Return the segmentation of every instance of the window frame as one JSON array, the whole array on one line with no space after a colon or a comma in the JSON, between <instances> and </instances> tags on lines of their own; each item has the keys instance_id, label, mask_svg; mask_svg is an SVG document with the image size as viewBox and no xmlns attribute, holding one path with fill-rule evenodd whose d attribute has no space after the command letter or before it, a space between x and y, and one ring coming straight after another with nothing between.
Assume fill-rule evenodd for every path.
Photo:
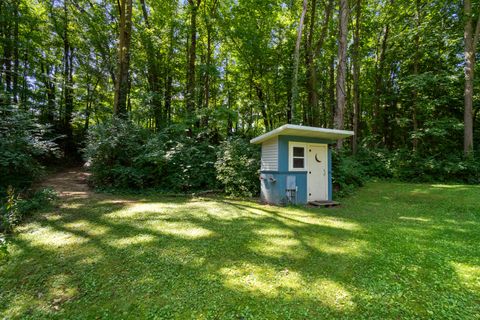
<instances>
[{"instance_id":1,"label":"window frame","mask_svg":"<svg viewBox=\"0 0 480 320\"><path fill-rule=\"evenodd\" d=\"M289 142L289 151L288 155L289 171L307 171L307 144L305 143L293 142ZM294 147L303 148L304 152L304 156L302 157L294 157L293 155L293 151ZM294 168L293 163L294 158L300 159L303 158L304 160L304 164L303 168Z\"/></svg>"}]
</instances>

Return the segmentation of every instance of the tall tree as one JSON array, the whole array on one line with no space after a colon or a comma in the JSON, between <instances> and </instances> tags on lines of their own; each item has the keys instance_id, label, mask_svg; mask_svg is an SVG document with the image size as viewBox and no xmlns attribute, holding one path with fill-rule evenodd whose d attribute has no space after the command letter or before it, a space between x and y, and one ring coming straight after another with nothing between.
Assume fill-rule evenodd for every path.
<instances>
[{"instance_id":1,"label":"tall tree","mask_svg":"<svg viewBox=\"0 0 480 320\"><path fill-rule=\"evenodd\" d=\"M316 0L312 0L308 33L305 46L305 59L307 75L306 87L308 98L304 114L304 123L313 126L319 126L321 122L318 103L317 80L317 74L315 62L323 47L323 44L328 33L328 28L333 4L333 0L328 0L325 7L324 18L319 37L316 43L313 42L315 28L316 6Z\"/></svg>"},{"instance_id":2,"label":"tall tree","mask_svg":"<svg viewBox=\"0 0 480 320\"><path fill-rule=\"evenodd\" d=\"M295 48L293 60L294 60L293 67L292 87L291 108L291 117L293 122L297 122L298 117L297 113L296 106L298 95L298 72L300 51L300 47L304 22L308 4L308 0L303 0L303 5L299 23L297 31L297 35Z\"/></svg>"},{"instance_id":3,"label":"tall tree","mask_svg":"<svg viewBox=\"0 0 480 320\"><path fill-rule=\"evenodd\" d=\"M188 0L190 13L190 42L188 48L187 78L186 93L186 108L190 117L195 109L195 89L196 83L195 79L196 69L196 57L197 35L197 15L198 9L201 3L201 0Z\"/></svg>"},{"instance_id":4,"label":"tall tree","mask_svg":"<svg viewBox=\"0 0 480 320\"><path fill-rule=\"evenodd\" d=\"M123 117L127 115L127 97L129 93L129 79L130 57L130 50L132 26L132 0L118 0L119 22L119 35L118 54L117 73L115 86L114 107L114 114Z\"/></svg>"},{"instance_id":5,"label":"tall tree","mask_svg":"<svg viewBox=\"0 0 480 320\"><path fill-rule=\"evenodd\" d=\"M464 30L464 40L465 74L464 99L464 155L467 156L472 153L473 147L473 90L474 72L476 57L475 58L477 44L480 31L480 14L478 14L477 20L474 29L473 24L473 17L471 0L464 0L465 27Z\"/></svg>"},{"instance_id":6,"label":"tall tree","mask_svg":"<svg viewBox=\"0 0 480 320\"><path fill-rule=\"evenodd\" d=\"M357 0L355 10L355 26L353 48L352 58L353 70L353 127L354 135L352 138L352 151L355 155L357 152L357 145L359 137L360 129L360 113L361 109L360 104L360 39L361 17L361 0Z\"/></svg>"},{"instance_id":7,"label":"tall tree","mask_svg":"<svg viewBox=\"0 0 480 320\"><path fill-rule=\"evenodd\" d=\"M337 103L334 116L334 127L337 129L344 129L344 113L346 105L346 85L345 87L346 79L347 57L348 17L349 13L348 0L340 0L339 17L339 26L338 49L337 85L336 85ZM337 147L338 149L342 148L343 143L341 139L337 141Z\"/></svg>"}]
</instances>

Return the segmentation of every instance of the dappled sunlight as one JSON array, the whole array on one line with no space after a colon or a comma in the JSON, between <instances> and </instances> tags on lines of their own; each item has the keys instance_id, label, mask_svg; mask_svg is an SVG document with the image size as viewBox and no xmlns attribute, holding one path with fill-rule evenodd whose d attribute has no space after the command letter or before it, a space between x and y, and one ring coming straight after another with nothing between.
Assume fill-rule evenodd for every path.
<instances>
[{"instance_id":1,"label":"dappled sunlight","mask_svg":"<svg viewBox=\"0 0 480 320\"><path fill-rule=\"evenodd\" d=\"M23 316L26 312L28 310L32 308L40 308L41 302L38 298L41 298L41 293L37 293L35 298L34 293L19 292L9 303L6 309L2 310L3 315L7 315L11 318L19 318ZM0 293L0 298L2 297Z\"/></svg>"},{"instance_id":2,"label":"dappled sunlight","mask_svg":"<svg viewBox=\"0 0 480 320\"><path fill-rule=\"evenodd\" d=\"M155 236L147 234L141 234L135 236L122 238L108 241L107 243L113 247L120 248L125 248L131 245L138 245L145 244L151 242L153 242L156 238Z\"/></svg>"},{"instance_id":3,"label":"dappled sunlight","mask_svg":"<svg viewBox=\"0 0 480 320\"><path fill-rule=\"evenodd\" d=\"M480 265L475 265L457 262L450 262L456 272L461 283L463 285L467 287L472 290L480 290Z\"/></svg>"},{"instance_id":4,"label":"dappled sunlight","mask_svg":"<svg viewBox=\"0 0 480 320\"><path fill-rule=\"evenodd\" d=\"M224 199L164 198L160 196L142 197L127 202L105 195L34 216L19 228L11 248L11 262L0 267L0 286L5 289L0 295L0 313L12 318L32 317L37 318L69 318L77 314L94 319L99 313L98 306L111 312L106 316L119 318L125 313L141 319L153 314L166 318L242 318L278 318L307 319L330 318L358 318L377 315L381 318L427 318L429 309L438 315L446 311L464 318L480 312L476 302L480 301L479 234L480 222L475 210L463 211L464 203L438 201L432 206L428 195L419 194L412 197L411 191L422 186L401 184L401 188L394 189L391 184L378 183L347 200L344 206L333 209L264 206L252 201ZM441 200L450 189L439 189L435 198ZM472 192L467 200L474 204L476 195ZM381 206L372 206L372 202L379 202Z\"/></svg>"},{"instance_id":5,"label":"dappled sunlight","mask_svg":"<svg viewBox=\"0 0 480 320\"><path fill-rule=\"evenodd\" d=\"M111 228L106 226L97 224L87 220L81 219L83 220L76 220L76 221L63 224L64 228L77 232L81 231L89 236L94 237L98 237L106 234L111 231Z\"/></svg>"},{"instance_id":6,"label":"dappled sunlight","mask_svg":"<svg viewBox=\"0 0 480 320\"><path fill-rule=\"evenodd\" d=\"M309 216L301 215L295 215L281 214L279 213L274 215L280 218L287 219L287 224L291 224L293 221L293 224L298 225L298 223L318 226L325 227L341 229L352 231L358 231L362 229L357 223L346 221L342 219L334 217L330 217L314 215L307 215Z\"/></svg>"},{"instance_id":7,"label":"dappled sunlight","mask_svg":"<svg viewBox=\"0 0 480 320\"><path fill-rule=\"evenodd\" d=\"M428 218L416 217L412 217L400 216L399 219L402 220L412 221L419 222L429 222L432 220Z\"/></svg>"},{"instance_id":8,"label":"dappled sunlight","mask_svg":"<svg viewBox=\"0 0 480 320\"><path fill-rule=\"evenodd\" d=\"M308 254L302 247L302 243L297 239L289 237L279 236L269 236L260 238L249 246L252 251L260 253L266 256L273 257L277 257L294 256L298 259L299 258L304 257Z\"/></svg>"},{"instance_id":9,"label":"dappled sunlight","mask_svg":"<svg viewBox=\"0 0 480 320\"><path fill-rule=\"evenodd\" d=\"M339 283L335 281L327 279L319 279L309 284L315 292L315 296L313 298L324 304L328 305L330 307L339 311L347 312L351 312L355 309L356 305L352 300L352 294L343 286Z\"/></svg>"},{"instance_id":10,"label":"dappled sunlight","mask_svg":"<svg viewBox=\"0 0 480 320\"><path fill-rule=\"evenodd\" d=\"M468 188L466 185L462 185L444 184L434 184L429 187L443 189L445 189L466 190L472 187L469 186Z\"/></svg>"},{"instance_id":11,"label":"dappled sunlight","mask_svg":"<svg viewBox=\"0 0 480 320\"><path fill-rule=\"evenodd\" d=\"M60 208L65 209L79 209L83 207L84 205L83 203L79 202L63 202L60 206Z\"/></svg>"},{"instance_id":12,"label":"dappled sunlight","mask_svg":"<svg viewBox=\"0 0 480 320\"><path fill-rule=\"evenodd\" d=\"M272 228L274 227L270 228L255 229L254 232L255 233L261 236L268 237L289 237L294 236L294 232L291 230L284 228Z\"/></svg>"},{"instance_id":13,"label":"dappled sunlight","mask_svg":"<svg viewBox=\"0 0 480 320\"><path fill-rule=\"evenodd\" d=\"M38 223L29 223L29 230L21 234L20 238L25 240L32 244L52 249L58 248L63 246L78 245L88 242L88 238L66 231L58 230L50 226L44 226Z\"/></svg>"},{"instance_id":14,"label":"dappled sunlight","mask_svg":"<svg viewBox=\"0 0 480 320\"><path fill-rule=\"evenodd\" d=\"M48 283L49 287L45 298L49 300L49 305L53 310L58 311L63 303L75 297L78 293L78 289L70 285L72 276L64 273L60 274L54 275L50 278Z\"/></svg>"},{"instance_id":15,"label":"dappled sunlight","mask_svg":"<svg viewBox=\"0 0 480 320\"><path fill-rule=\"evenodd\" d=\"M162 221L154 221L147 224L151 226L147 229L167 235L172 235L180 238L189 239L197 239L209 237L213 236L215 233L207 229L185 221L180 222Z\"/></svg>"},{"instance_id":16,"label":"dappled sunlight","mask_svg":"<svg viewBox=\"0 0 480 320\"><path fill-rule=\"evenodd\" d=\"M339 239L332 238L326 239L323 237L318 238L309 237L309 243L311 243L312 248L314 248L321 252L331 255L348 255L349 258L359 258L365 255L366 249L368 248L368 244L366 241L358 240L347 240L339 241Z\"/></svg>"},{"instance_id":17,"label":"dappled sunlight","mask_svg":"<svg viewBox=\"0 0 480 320\"><path fill-rule=\"evenodd\" d=\"M281 270L276 270L269 266L261 266L248 263L244 263L240 266L231 266L222 268L218 271L223 277L225 286L234 290L246 292L254 294L259 294L273 298L283 294L295 295L305 284L299 273L284 268Z\"/></svg>"},{"instance_id":18,"label":"dappled sunlight","mask_svg":"<svg viewBox=\"0 0 480 320\"><path fill-rule=\"evenodd\" d=\"M113 211L105 215L105 217L110 218L122 218L143 217L150 214L163 213L167 213L171 210L176 208L179 206L174 204L170 205L163 203L137 203L133 202L127 204L127 207L122 209Z\"/></svg>"}]
</instances>

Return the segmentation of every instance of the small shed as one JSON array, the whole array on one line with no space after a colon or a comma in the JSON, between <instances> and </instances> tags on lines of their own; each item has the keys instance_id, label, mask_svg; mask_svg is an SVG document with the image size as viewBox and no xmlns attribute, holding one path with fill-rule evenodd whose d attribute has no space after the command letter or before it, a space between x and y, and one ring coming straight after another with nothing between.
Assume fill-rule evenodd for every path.
<instances>
[{"instance_id":1,"label":"small shed","mask_svg":"<svg viewBox=\"0 0 480 320\"><path fill-rule=\"evenodd\" d=\"M261 144L262 148L261 155L261 200L266 203L279 205L291 203L296 204L320 203L332 200L331 145L338 140L351 136L355 133L350 131L286 124L276 129L250 140L251 144Z\"/></svg>"}]
</instances>

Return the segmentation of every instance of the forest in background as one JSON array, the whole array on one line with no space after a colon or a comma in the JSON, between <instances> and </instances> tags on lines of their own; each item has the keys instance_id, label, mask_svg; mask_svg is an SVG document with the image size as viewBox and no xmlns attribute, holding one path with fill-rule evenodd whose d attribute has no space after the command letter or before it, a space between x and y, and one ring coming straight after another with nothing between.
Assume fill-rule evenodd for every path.
<instances>
[{"instance_id":1,"label":"forest in background","mask_svg":"<svg viewBox=\"0 0 480 320\"><path fill-rule=\"evenodd\" d=\"M473 158L480 148L478 80L474 78L477 42L480 29L479 2L466 0L462 3L445 0L303 0L291 1L269 0L117 0L8 0L0 2L0 186L4 191L8 185L23 187L39 176L43 166L81 159L91 160L94 185L117 187L159 187L182 191L218 187L219 180L227 190L255 190L258 155L247 139L286 123L354 130L356 135L338 148L336 181L338 185L359 184L367 176L392 177L410 180L434 180L476 183L480 181L480 167Z\"/></svg>"}]
</instances>

